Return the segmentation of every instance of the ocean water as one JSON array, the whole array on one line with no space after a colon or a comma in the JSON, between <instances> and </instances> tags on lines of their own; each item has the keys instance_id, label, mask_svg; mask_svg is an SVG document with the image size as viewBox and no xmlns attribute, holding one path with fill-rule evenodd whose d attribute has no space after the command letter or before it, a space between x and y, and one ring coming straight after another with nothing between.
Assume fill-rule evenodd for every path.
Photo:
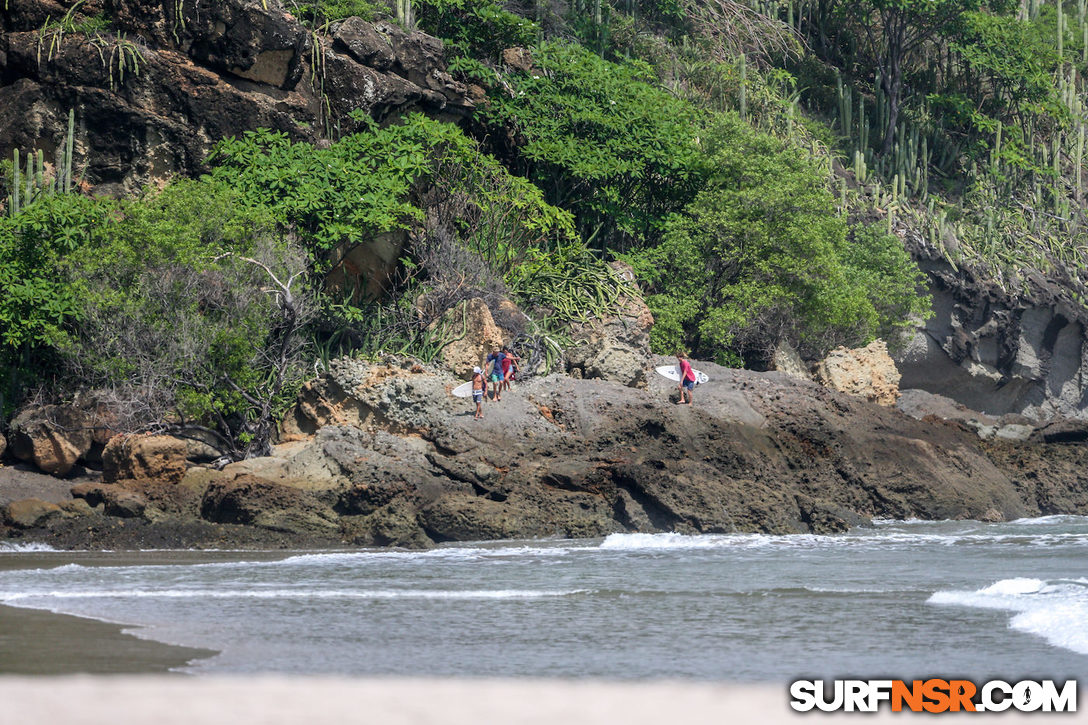
<instances>
[{"instance_id":1,"label":"ocean water","mask_svg":"<svg viewBox=\"0 0 1088 725\"><path fill-rule=\"evenodd\" d=\"M592 540L527 541L448 546L429 551L223 552L64 553L0 543L0 603L124 623L137 636L220 651L217 656L192 662L186 670L195 673L253 672L417 675L654 678L781 682L803 677L917 677L941 675L979 679L1067 678L1088 676L1088 517L1055 516L1004 523L892 521L834 536L627 534Z\"/></svg>"}]
</instances>

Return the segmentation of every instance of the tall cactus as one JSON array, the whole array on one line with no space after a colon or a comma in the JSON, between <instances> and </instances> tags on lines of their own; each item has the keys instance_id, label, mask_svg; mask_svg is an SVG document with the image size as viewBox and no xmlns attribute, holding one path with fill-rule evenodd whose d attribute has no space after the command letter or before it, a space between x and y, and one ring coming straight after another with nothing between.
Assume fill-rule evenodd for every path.
<instances>
[{"instance_id":1,"label":"tall cactus","mask_svg":"<svg viewBox=\"0 0 1088 725\"><path fill-rule=\"evenodd\" d=\"M41 198L59 193L70 193L72 189L75 124L74 109L69 112L66 136L57 151L52 176L47 179L45 173L44 150L31 151L26 154L24 167L22 155L17 147L13 152L13 181L12 190L7 199L7 213L13 217Z\"/></svg>"}]
</instances>

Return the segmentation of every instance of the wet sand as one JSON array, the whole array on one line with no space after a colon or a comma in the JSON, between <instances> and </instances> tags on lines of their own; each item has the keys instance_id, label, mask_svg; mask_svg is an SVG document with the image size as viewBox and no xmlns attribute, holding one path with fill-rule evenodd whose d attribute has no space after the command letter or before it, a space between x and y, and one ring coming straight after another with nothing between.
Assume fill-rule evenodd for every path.
<instances>
[{"instance_id":1,"label":"wet sand","mask_svg":"<svg viewBox=\"0 0 1088 725\"><path fill-rule=\"evenodd\" d=\"M39 610L0 605L0 675L127 674L165 673L175 668L183 667L192 660L213 656L216 651L171 645L123 633L126 626ZM135 564L205 562L210 559L233 560L245 557L273 559L288 555L281 552L260 552L256 553L179 551L145 552L76 552L35 551L31 552L0 552L0 569L50 568L72 563L88 566L123 566Z\"/></svg>"},{"instance_id":2,"label":"wet sand","mask_svg":"<svg viewBox=\"0 0 1088 725\"><path fill-rule=\"evenodd\" d=\"M0 606L0 675L52 675L81 673L96 674L127 674L164 673L183 666L193 659L212 656L214 651L169 645L124 634L122 626L76 617L28 609Z\"/></svg>"}]
</instances>

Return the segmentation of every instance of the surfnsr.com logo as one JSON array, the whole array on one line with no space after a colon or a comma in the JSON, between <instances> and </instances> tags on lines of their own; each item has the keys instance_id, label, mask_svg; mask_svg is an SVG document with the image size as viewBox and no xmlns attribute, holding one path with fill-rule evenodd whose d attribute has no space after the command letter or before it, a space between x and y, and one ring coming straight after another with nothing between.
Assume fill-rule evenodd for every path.
<instances>
[{"instance_id":1,"label":"surfnsr.com logo","mask_svg":"<svg viewBox=\"0 0 1088 725\"><path fill-rule=\"evenodd\" d=\"M1022 712L1075 712L1077 703L1077 680L1068 680L1060 686L1051 680L1009 682L994 680L978 685L968 680L927 679L910 681L896 680L798 680L790 685L791 707L797 712L816 711L875 712L886 704L894 712L906 711L936 713L953 712L1002 712L1010 709Z\"/></svg>"}]
</instances>

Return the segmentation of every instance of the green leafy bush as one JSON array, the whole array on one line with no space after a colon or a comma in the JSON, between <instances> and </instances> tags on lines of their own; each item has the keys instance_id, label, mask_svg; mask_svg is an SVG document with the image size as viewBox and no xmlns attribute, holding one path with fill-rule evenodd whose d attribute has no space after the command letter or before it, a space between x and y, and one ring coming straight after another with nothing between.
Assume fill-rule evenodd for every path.
<instances>
[{"instance_id":1,"label":"green leafy bush","mask_svg":"<svg viewBox=\"0 0 1088 725\"><path fill-rule=\"evenodd\" d=\"M160 193L122 204L108 234L100 234L71 252L61 263L74 299L77 323L60 349L66 360L72 388L89 387L113 393L107 399L121 429L206 429L218 435L222 452L239 459L266 451L276 417L291 403L304 374L301 331L310 313L305 256L286 238L274 235L271 216L241 203L239 193L211 179L199 181L178 181Z\"/></svg>"},{"instance_id":2,"label":"green leafy bush","mask_svg":"<svg viewBox=\"0 0 1088 725\"><path fill-rule=\"evenodd\" d=\"M44 198L13 216L0 216L0 421L8 414L28 387L48 382L57 370L56 349L68 340L70 326L79 314L78 298L60 267L64 258L110 228L112 204L73 195L63 194Z\"/></svg>"},{"instance_id":3,"label":"green leafy bush","mask_svg":"<svg viewBox=\"0 0 1088 725\"><path fill-rule=\"evenodd\" d=\"M534 22L506 10L498 3L491 0L415 0L414 5L418 24L422 30L445 40L457 50L460 55L480 59L497 60L501 50L511 47L531 45L537 41L538 27Z\"/></svg>"},{"instance_id":4,"label":"green leafy bush","mask_svg":"<svg viewBox=\"0 0 1088 725\"><path fill-rule=\"evenodd\" d=\"M533 60L538 72L511 76L512 95L496 89L488 113L491 122L508 126L516 139L515 147L507 150L514 171L531 179L544 191L547 202L573 211L581 234L603 248L620 248L656 241L668 213L682 209L702 185L706 170L698 139L707 115L658 87L651 67L639 62L615 63L605 61L583 48L563 43L548 43L535 50Z\"/></svg>"},{"instance_id":5,"label":"green leafy bush","mask_svg":"<svg viewBox=\"0 0 1088 725\"><path fill-rule=\"evenodd\" d=\"M897 239L865 227L851 230L834 209L834 199L826 187L826 176L803 152L785 142L751 130L734 116L725 116L706 141L716 173L710 183L685 210L670 218L664 241L659 247L627 256L651 292L647 299L656 319L651 341L656 351L667 354L682 347L727 364L762 363L779 340L788 339L812 356L838 344L859 344L906 323L910 314L923 314L929 301L917 293L922 277Z\"/></svg>"},{"instance_id":6,"label":"green leafy bush","mask_svg":"<svg viewBox=\"0 0 1088 725\"><path fill-rule=\"evenodd\" d=\"M317 27L350 17L358 17L371 22L380 14L386 11L386 6L382 3L376 3L365 0L315 0L311 2L292 2L292 11L298 18L311 27Z\"/></svg>"}]
</instances>

